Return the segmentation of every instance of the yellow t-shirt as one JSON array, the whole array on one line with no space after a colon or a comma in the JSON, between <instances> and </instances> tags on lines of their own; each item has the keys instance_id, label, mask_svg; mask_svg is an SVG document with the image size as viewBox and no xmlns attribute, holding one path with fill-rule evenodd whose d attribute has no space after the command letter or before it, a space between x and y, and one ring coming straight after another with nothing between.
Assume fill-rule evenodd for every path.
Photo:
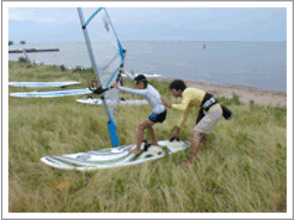
<instances>
[{"instance_id":1,"label":"yellow t-shirt","mask_svg":"<svg viewBox=\"0 0 294 220\"><path fill-rule=\"evenodd\" d=\"M179 129L184 124L186 120L188 115L191 110L195 105L200 106L205 96L206 92L202 90L195 88L186 88L182 94L182 97L183 99L181 104L172 104L172 108L178 109L184 111L183 115L182 116L178 125Z\"/></svg>"}]
</instances>

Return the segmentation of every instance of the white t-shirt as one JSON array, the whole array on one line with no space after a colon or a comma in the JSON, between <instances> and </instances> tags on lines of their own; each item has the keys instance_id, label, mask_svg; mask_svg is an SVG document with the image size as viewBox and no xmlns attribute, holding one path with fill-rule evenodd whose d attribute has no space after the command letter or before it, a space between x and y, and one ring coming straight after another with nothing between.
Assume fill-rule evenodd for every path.
<instances>
[{"instance_id":1,"label":"white t-shirt","mask_svg":"<svg viewBox=\"0 0 294 220\"><path fill-rule=\"evenodd\" d=\"M152 108L153 113L159 114L165 111L165 107L162 103L160 98L161 96L157 90L151 85L148 84L146 88L144 89L137 90L119 86L119 89L124 92L136 95L141 95L148 101Z\"/></svg>"}]
</instances>

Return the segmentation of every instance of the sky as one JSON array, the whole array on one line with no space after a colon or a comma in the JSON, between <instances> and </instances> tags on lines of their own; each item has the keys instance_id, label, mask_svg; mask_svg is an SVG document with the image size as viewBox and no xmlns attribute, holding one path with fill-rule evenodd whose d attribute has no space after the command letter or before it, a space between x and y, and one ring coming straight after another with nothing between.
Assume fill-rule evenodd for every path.
<instances>
[{"instance_id":1,"label":"sky","mask_svg":"<svg viewBox=\"0 0 294 220\"><path fill-rule=\"evenodd\" d=\"M152 7L119 7L106 7L121 41L160 40L177 40L200 41L283 41L287 39L287 18L286 14L287 10L285 7L252 7L213 7L197 7L197 4L193 4L192 7L168 7L166 4L158 7L151 5ZM24 40L28 43L45 42L84 41L76 8L77 7L14 7L16 3L12 6L8 7L8 30L9 34L8 38L10 41L17 42Z\"/></svg>"}]
</instances>

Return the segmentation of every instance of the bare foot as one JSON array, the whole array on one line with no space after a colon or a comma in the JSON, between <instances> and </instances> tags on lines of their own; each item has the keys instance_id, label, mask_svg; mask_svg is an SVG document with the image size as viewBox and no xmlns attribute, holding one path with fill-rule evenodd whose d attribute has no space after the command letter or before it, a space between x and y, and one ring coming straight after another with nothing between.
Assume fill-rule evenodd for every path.
<instances>
[{"instance_id":1,"label":"bare foot","mask_svg":"<svg viewBox=\"0 0 294 220\"><path fill-rule=\"evenodd\" d=\"M128 153L139 154L140 152L140 150L136 148L134 149L127 150L130 152Z\"/></svg>"},{"instance_id":2,"label":"bare foot","mask_svg":"<svg viewBox=\"0 0 294 220\"><path fill-rule=\"evenodd\" d=\"M158 146L158 143L152 142L149 143L152 145Z\"/></svg>"}]
</instances>

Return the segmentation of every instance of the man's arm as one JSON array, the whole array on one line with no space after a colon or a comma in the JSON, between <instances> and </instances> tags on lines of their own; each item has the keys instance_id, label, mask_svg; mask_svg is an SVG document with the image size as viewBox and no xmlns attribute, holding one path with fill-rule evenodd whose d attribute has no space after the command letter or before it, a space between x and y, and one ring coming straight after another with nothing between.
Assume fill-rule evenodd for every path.
<instances>
[{"instance_id":1,"label":"man's arm","mask_svg":"<svg viewBox=\"0 0 294 220\"><path fill-rule=\"evenodd\" d=\"M135 77L131 74L129 73L124 71L123 73L133 82L134 82Z\"/></svg>"},{"instance_id":2,"label":"man's arm","mask_svg":"<svg viewBox=\"0 0 294 220\"><path fill-rule=\"evenodd\" d=\"M115 83L111 86L114 88L116 88L127 93L133 94L136 95L143 95L141 96L147 95L148 92L147 89L137 90L124 87L123 87L119 85L117 84L119 83Z\"/></svg>"},{"instance_id":3,"label":"man's arm","mask_svg":"<svg viewBox=\"0 0 294 220\"><path fill-rule=\"evenodd\" d=\"M128 88L119 86L118 89L127 93L133 94L136 95L143 95L141 96L147 95L148 91L145 89L140 90Z\"/></svg>"},{"instance_id":4,"label":"man's arm","mask_svg":"<svg viewBox=\"0 0 294 220\"><path fill-rule=\"evenodd\" d=\"M183 93L182 103L180 104L172 104L172 106L170 107L184 111L187 109L190 103L192 98L190 94Z\"/></svg>"},{"instance_id":5,"label":"man's arm","mask_svg":"<svg viewBox=\"0 0 294 220\"><path fill-rule=\"evenodd\" d=\"M171 108L172 104L168 103L162 96L160 98L162 102L163 105L168 108Z\"/></svg>"},{"instance_id":6,"label":"man's arm","mask_svg":"<svg viewBox=\"0 0 294 220\"><path fill-rule=\"evenodd\" d=\"M180 104L172 104L172 108L178 109L183 111L183 115L181 116L178 126L179 130L180 129L184 123L185 123L190 112L191 111L191 107L189 105L192 99L193 98L191 93L187 93L185 92L181 95L183 95L182 99L182 103Z\"/></svg>"},{"instance_id":7,"label":"man's arm","mask_svg":"<svg viewBox=\"0 0 294 220\"><path fill-rule=\"evenodd\" d=\"M119 70L120 73L124 73L133 83L135 78L132 74L131 74L125 71L124 70L124 66L122 65Z\"/></svg>"},{"instance_id":8,"label":"man's arm","mask_svg":"<svg viewBox=\"0 0 294 220\"><path fill-rule=\"evenodd\" d=\"M181 128L186 121L189 114L191 110L191 107L188 107L188 109L187 107L183 113L183 115L182 115L178 124L178 128Z\"/></svg>"}]
</instances>

